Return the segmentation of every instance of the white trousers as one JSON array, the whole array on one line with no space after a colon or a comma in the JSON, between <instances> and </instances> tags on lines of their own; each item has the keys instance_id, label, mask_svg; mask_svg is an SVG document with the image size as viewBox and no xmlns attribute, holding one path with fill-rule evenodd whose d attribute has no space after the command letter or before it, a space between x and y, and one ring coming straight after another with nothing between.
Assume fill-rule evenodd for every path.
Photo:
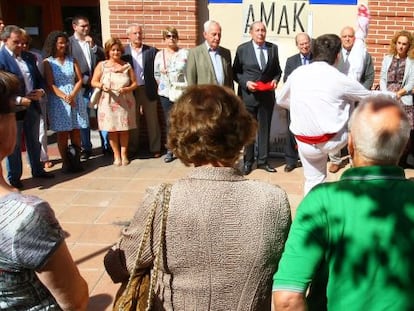
<instances>
[{"instance_id":1,"label":"white trousers","mask_svg":"<svg viewBox=\"0 0 414 311\"><path fill-rule=\"evenodd\" d=\"M333 153L341 149L347 144L348 134L345 126L341 131L336 134L332 139L326 142L312 145L297 140L300 159L303 167L305 180L304 187L304 196L316 185L325 181L327 174L327 159L329 153Z\"/></svg>"}]
</instances>

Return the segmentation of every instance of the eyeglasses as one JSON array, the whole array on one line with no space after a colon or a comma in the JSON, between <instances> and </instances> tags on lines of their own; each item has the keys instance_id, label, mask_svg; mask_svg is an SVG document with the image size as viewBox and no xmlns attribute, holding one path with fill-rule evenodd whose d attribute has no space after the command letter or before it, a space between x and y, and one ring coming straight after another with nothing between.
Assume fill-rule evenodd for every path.
<instances>
[{"instance_id":1,"label":"eyeglasses","mask_svg":"<svg viewBox=\"0 0 414 311\"><path fill-rule=\"evenodd\" d=\"M178 38L177 35L169 34L168 34L164 37L167 39L177 39Z\"/></svg>"}]
</instances>

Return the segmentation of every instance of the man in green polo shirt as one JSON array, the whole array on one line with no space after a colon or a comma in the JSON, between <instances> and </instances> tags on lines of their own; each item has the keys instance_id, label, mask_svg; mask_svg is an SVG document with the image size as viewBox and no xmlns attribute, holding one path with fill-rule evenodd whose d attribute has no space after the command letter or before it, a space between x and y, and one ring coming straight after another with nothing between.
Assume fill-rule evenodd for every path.
<instances>
[{"instance_id":1,"label":"man in green polo shirt","mask_svg":"<svg viewBox=\"0 0 414 311\"><path fill-rule=\"evenodd\" d=\"M414 290L414 182L406 179L404 172L397 164L408 140L410 129L406 115L397 102L389 97L380 96L367 98L356 108L349 122L350 133L348 147L354 167L347 170L338 182L327 183L318 185L304 198L297 211L273 284L274 310L321 310L349 311L392 310L398 311L414 310L413 296ZM314 307L313 302L325 300L325 305Z\"/></svg>"}]
</instances>

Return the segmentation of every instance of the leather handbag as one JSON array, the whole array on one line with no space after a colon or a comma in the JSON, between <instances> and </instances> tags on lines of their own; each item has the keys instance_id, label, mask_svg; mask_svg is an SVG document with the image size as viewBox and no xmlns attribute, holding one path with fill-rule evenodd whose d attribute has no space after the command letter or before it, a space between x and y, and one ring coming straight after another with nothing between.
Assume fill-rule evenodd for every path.
<instances>
[{"instance_id":1,"label":"leather handbag","mask_svg":"<svg viewBox=\"0 0 414 311\"><path fill-rule=\"evenodd\" d=\"M99 102L100 96L101 98L102 90L99 88L94 88L94 89L91 95L89 104L89 108L91 108L96 109Z\"/></svg>"},{"instance_id":2,"label":"leather handbag","mask_svg":"<svg viewBox=\"0 0 414 311\"><path fill-rule=\"evenodd\" d=\"M170 81L169 92L169 99L171 102L175 102L182 94L187 87L187 82L184 74L180 74L177 78L177 81L171 82Z\"/></svg>"},{"instance_id":3,"label":"leather handbag","mask_svg":"<svg viewBox=\"0 0 414 311\"><path fill-rule=\"evenodd\" d=\"M127 283L123 283L118 291L113 308L114 311L147 311L151 310L155 285L157 281L160 263L162 259L162 251L164 246L165 232L171 190L172 184L162 184L151 207L149 215L146 221L144 232L138 250L133 270ZM145 245L151 241L151 229L155 216L158 205L161 207L162 221L159 232L159 244L156 253L152 269L139 269L142 255Z\"/></svg>"}]
</instances>

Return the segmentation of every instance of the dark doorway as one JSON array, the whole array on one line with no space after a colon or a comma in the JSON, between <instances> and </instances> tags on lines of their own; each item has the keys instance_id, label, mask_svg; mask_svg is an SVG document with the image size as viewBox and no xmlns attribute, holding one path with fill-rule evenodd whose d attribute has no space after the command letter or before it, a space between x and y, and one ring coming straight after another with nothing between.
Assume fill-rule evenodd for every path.
<instances>
[{"instance_id":1,"label":"dark doorway","mask_svg":"<svg viewBox=\"0 0 414 311\"><path fill-rule=\"evenodd\" d=\"M62 11L63 27L64 31L68 33L68 35L73 35L72 21L73 17L77 15L81 15L86 17L89 19L90 27L90 34L98 44L98 45L102 45L101 25L101 21L100 12L99 6L80 7L72 6L63 6Z\"/></svg>"}]
</instances>

